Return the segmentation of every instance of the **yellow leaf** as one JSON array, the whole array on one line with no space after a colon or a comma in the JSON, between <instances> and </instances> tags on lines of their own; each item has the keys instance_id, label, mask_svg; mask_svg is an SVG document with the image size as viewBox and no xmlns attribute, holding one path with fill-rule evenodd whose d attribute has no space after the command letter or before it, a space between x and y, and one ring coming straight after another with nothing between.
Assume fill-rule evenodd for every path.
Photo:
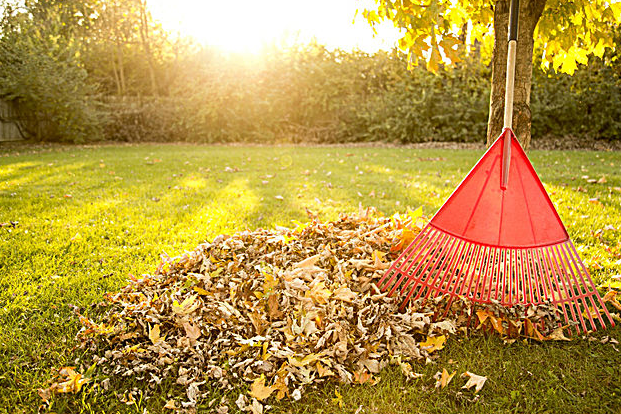
<instances>
[{"instance_id":1,"label":"yellow leaf","mask_svg":"<svg viewBox=\"0 0 621 414\"><path fill-rule=\"evenodd\" d=\"M333 403L338 404L339 408L343 408L344 404L342 394L340 394L338 390L335 390L335 393L336 397L334 398L332 398Z\"/></svg>"},{"instance_id":2,"label":"yellow leaf","mask_svg":"<svg viewBox=\"0 0 621 414\"><path fill-rule=\"evenodd\" d=\"M263 291L264 294L267 294L273 290L278 284L278 279L273 275L269 273L263 273L264 278Z\"/></svg>"},{"instance_id":3,"label":"yellow leaf","mask_svg":"<svg viewBox=\"0 0 621 414\"><path fill-rule=\"evenodd\" d=\"M176 401L173 399L169 399L166 404L163 408L175 410L176 408Z\"/></svg>"},{"instance_id":4,"label":"yellow leaf","mask_svg":"<svg viewBox=\"0 0 621 414\"><path fill-rule=\"evenodd\" d=\"M249 395L255 398L260 401L262 401L270 396L277 388L271 387L265 387L265 377L266 376L262 375L258 378L252 383L251 388Z\"/></svg>"},{"instance_id":5,"label":"yellow leaf","mask_svg":"<svg viewBox=\"0 0 621 414\"><path fill-rule=\"evenodd\" d=\"M305 292L305 297L312 299L315 304L322 304L327 303L327 299L333 294L329 289L325 288L325 282L318 282L309 290Z\"/></svg>"},{"instance_id":6,"label":"yellow leaf","mask_svg":"<svg viewBox=\"0 0 621 414\"><path fill-rule=\"evenodd\" d=\"M196 286L192 289L200 295L210 295L210 293L206 290L200 287Z\"/></svg>"},{"instance_id":7,"label":"yellow leaf","mask_svg":"<svg viewBox=\"0 0 621 414\"><path fill-rule=\"evenodd\" d=\"M489 325L501 335L505 333L505 329L502 323L503 319L495 316L491 311L485 310L477 310L477 316L479 320L480 327L486 327Z\"/></svg>"},{"instance_id":8,"label":"yellow leaf","mask_svg":"<svg viewBox=\"0 0 621 414\"><path fill-rule=\"evenodd\" d=\"M444 388L449 384L453 377L456 373L456 371L452 372L454 373L449 374L445 368L443 368L442 372L437 372L435 376L436 377L436 382L435 387L438 388Z\"/></svg>"},{"instance_id":9,"label":"yellow leaf","mask_svg":"<svg viewBox=\"0 0 621 414\"><path fill-rule=\"evenodd\" d=\"M305 358L300 359L292 356L288 357L288 361L290 365L297 367L302 367L319 360L323 356L320 354L310 354L303 357Z\"/></svg>"},{"instance_id":10,"label":"yellow leaf","mask_svg":"<svg viewBox=\"0 0 621 414\"><path fill-rule=\"evenodd\" d=\"M173 302L172 309L176 314L183 315L187 315L196 309L200 305L195 303L197 296L194 295L187 298L180 304L176 300Z\"/></svg>"},{"instance_id":11,"label":"yellow leaf","mask_svg":"<svg viewBox=\"0 0 621 414\"><path fill-rule=\"evenodd\" d=\"M475 389L475 393L477 393L481 390L485 383L487 379L487 377L477 375L467 371L460 376L463 378L468 376L468 382L461 388L467 389L471 389L474 385Z\"/></svg>"},{"instance_id":12,"label":"yellow leaf","mask_svg":"<svg viewBox=\"0 0 621 414\"><path fill-rule=\"evenodd\" d=\"M82 375L76 372L73 367L64 367L59 370L59 375L63 381L51 384L50 391L53 393L76 393L80 391L82 386L90 380L82 377Z\"/></svg>"},{"instance_id":13,"label":"yellow leaf","mask_svg":"<svg viewBox=\"0 0 621 414\"><path fill-rule=\"evenodd\" d=\"M437 47L433 47L427 63L427 69L431 72L435 73L437 72L439 68L439 64L441 60L441 56L439 51Z\"/></svg>"},{"instance_id":14,"label":"yellow leaf","mask_svg":"<svg viewBox=\"0 0 621 414\"><path fill-rule=\"evenodd\" d=\"M157 324L156 325L149 329L149 338L154 345L158 342L162 341L162 339L160 336L160 326L161 325Z\"/></svg>"},{"instance_id":15,"label":"yellow leaf","mask_svg":"<svg viewBox=\"0 0 621 414\"><path fill-rule=\"evenodd\" d=\"M425 350L429 353L442 349L446 340L446 336L440 335L441 336L429 337L425 341L420 343L421 349Z\"/></svg>"},{"instance_id":16,"label":"yellow leaf","mask_svg":"<svg viewBox=\"0 0 621 414\"><path fill-rule=\"evenodd\" d=\"M320 378L321 377L334 376L335 374L333 371L328 368L324 368L320 361L317 361L316 366L317 372Z\"/></svg>"}]
</instances>

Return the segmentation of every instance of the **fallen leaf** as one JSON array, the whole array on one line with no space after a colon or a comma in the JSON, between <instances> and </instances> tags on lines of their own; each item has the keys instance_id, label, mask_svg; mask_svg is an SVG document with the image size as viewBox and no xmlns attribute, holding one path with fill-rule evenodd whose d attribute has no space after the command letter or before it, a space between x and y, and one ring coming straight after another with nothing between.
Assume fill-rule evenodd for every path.
<instances>
[{"instance_id":1,"label":"fallen leaf","mask_svg":"<svg viewBox=\"0 0 621 414\"><path fill-rule=\"evenodd\" d=\"M299 262L294 265L294 268L306 268L313 267L320 257L320 253L315 255L307 258Z\"/></svg>"},{"instance_id":2,"label":"fallen leaf","mask_svg":"<svg viewBox=\"0 0 621 414\"><path fill-rule=\"evenodd\" d=\"M80 391L82 386L89 381L89 379L83 378L81 374L76 372L73 367L64 367L59 369L59 377L61 380L60 382L56 382L51 385L50 390L53 393L76 393Z\"/></svg>"},{"instance_id":3,"label":"fallen leaf","mask_svg":"<svg viewBox=\"0 0 621 414\"><path fill-rule=\"evenodd\" d=\"M436 382L435 387L443 389L444 388L448 385L456 373L456 371L450 374L448 372L444 367L441 373L439 370L434 376L435 379L436 377Z\"/></svg>"},{"instance_id":4,"label":"fallen leaf","mask_svg":"<svg viewBox=\"0 0 621 414\"><path fill-rule=\"evenodd\" d=\"M621 304L617 299L618 291L610 289L607 293L606 293L602 299L604 303L608 302L616 308L616 309L621 310Z\"/></svg>"},{"instance_id":5,"label":"fallen leaf","mask_svg":"<svg viewBox=\"0 0 621 414\"><path fill-rule=\"evenodd\" d=\"M199 326L198 325L194 325L187 322L186 321L183 325L184 329L186 333L186 336L192 340L194 340L198 339L201 335L201 331Z\"/></svg>"},{"instance_id":6,"label":"fallen leaf","mask_svg":"<svg viewBox=\"0 0 621 414\"><path fill-rule=\"evenodd\" d=\"M446 338L445 334L439 336L432 336L428 337L425 341L420 343L420 348L427 351L429 354L437 350L443 349Z\"/></svg>"},{"instance_id":7,"label":"fallen leaf","mask_svg":"<svg viewBox=\"0 0 621 414\"><path fill-rule=\"evenodd\" d=\"M279 299L277 294L272 294L268 296L267 304L268 308L268 314L269 316L272 320L277 319L282 319L284 315L284 313L283 312L279 310Z\"/></svg>"},{"instance_id":8,"label":"fallen leaf","mask_svg":"<svg viewBox=\"0 0 621 414\"><path fill-rule=\"evenodd\" d=\"M460 376L463 378L468 376L468 382L461 388L465 389L469 389L475 386L475 393L477 393L481 390L485 383L487 379L487 377L477 375L467 371Z\"/></svg>"},{"instance_id":9,"label":"fallen leaf","mask_svg":"<svg viewBox=\"0 0 621 414\"><path fill-rule=\"evenodd\" d=\"M545 339L560 341L560 340L567 341L571 341L571 339L566 337L563 332L563 327L558 327Z\"/></svg>"},{"instance_id":10,"label":"fallen leaf","mask_svg":"<svg viewBox=\"0 0 621 414\"><path fill-rule=\"evenodd\" d=\"M336 397L332 398L333 403L337 404L340 408L343 408L344 404L342 394L337 390L335 390L335 396Z\"/></svg>"},{"instance_id":11,"label":"fallen leaf","mask_svg":"<svg viewBox=\"0 0 621 414\"><path fill-rule=\"evenodd\" d=\"M155 344L163 340L160 336L160 326L161 325L157 324L155 325L149 329L149 338L153 344Z\"/></svg>"},{"instance_id":12,"label":"fallen leaf","mask_svg":"<svg viewBox=\"0 0 621 414\"><path fill-rule=\"evenodd\" d=\"M260 401L262 401L270 396L277 388L271 387L265 387L265 377L266 376L262 375L258 378L252 383L250 392L249 393L250 396L255 398Z\"/></svg>"},{"instance_id":13,"label":"fallen leaf","mask_svg":"<svg viewBox=\"0 0 621 414\"><path fill-rule=\"evenodd\" d=\"M176 408L176 401L173 399L169 399L166 404L163 408L175 410Z\"/></svg>"},{"instance_id":14,"label":"fallen leaf","mask_svg":"<svg viewBox=\"0 0 621 414\"><path fill-rule=\"evenodd\" d=\"M356 297L357 296L349 287L345 286L341 286L334 291L333 294L332 298L334 299L343 301L351 303Z\"/></svg>"}]
</instances>

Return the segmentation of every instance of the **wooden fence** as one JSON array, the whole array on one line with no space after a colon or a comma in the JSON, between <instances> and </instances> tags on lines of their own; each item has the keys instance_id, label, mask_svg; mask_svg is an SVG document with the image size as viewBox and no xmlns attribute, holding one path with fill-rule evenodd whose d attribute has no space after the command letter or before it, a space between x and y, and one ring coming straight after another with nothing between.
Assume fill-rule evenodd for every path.
<instances>
[{"instance_id":1,"label":"wooden fence","mask_svg":"<svg viewBox=\"0 0 621 414\"><path fill-rule=\"evenodd\" d=\"M0 141L11 141L22 140L24 138L17 124L19 117L13 104L4 100L0 100Z\"/></svg>"}]
</instances>

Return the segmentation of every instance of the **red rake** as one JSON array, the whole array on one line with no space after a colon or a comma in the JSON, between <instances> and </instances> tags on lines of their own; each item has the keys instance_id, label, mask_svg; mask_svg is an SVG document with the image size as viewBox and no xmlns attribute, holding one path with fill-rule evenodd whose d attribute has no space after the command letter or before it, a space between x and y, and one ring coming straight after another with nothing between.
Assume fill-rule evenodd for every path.
<instances>
[{"instance_id":1,"label":"red rake","mask_svg":"<svg viewBox=\"0 0 621 414\"><path fill-rule=\"evenodd\" d=\"M447 310L455 297L462 296L479 303L497 302L506 307L522 304L527 306L553 302L563 314L567 324L574 325L577 333L605 326L602 312L610 324L615 325L596 289L544 187L511 129L517 22L518 0L511 0L504 128L500 136L487 151L423 230L393 263L377 285L384 291L403 296L402 310L409 300L426 299L448 294L450 298Z\"/></svg>"}]
</instances>

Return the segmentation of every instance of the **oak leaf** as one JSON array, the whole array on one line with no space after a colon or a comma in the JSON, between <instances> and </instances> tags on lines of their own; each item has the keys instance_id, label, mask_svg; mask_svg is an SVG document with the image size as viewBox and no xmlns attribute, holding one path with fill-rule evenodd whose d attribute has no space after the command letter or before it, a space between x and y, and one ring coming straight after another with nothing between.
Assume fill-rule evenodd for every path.
<instances>
[{"instance_id":1,"label":"oak leaf","mask_svg":"<svg viewBox=\"0 0 621 414\"><path fill-rule=\"evenodd\" d=\"M468 376L468 382L461 388L467 389L471 389L469 388L475 387L475 393L477 393L481 390L485 383L488 377L477 375L468 371L467 371L460 376L463 378Z\"/></svg>"}]
</instances>

